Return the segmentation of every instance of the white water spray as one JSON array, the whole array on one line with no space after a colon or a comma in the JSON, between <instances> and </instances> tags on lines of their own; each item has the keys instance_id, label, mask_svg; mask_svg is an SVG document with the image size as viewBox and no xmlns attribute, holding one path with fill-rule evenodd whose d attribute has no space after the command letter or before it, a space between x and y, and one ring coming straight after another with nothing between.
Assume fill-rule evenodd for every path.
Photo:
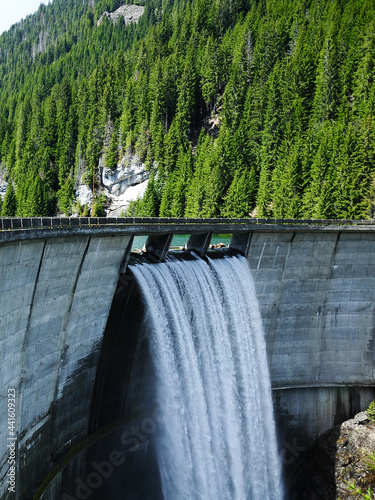
<instances>
[{"instance_id":1,"label":"white water spray","mask_svg":"<svg viewBox=\"0 0 375 500\"><path fill-rule=\"evenodd\" d=\"M260 313L252 278L246 259L240 256L216 259L179 261L170 256L165 263L132 265L131 269L139 284L146 304L146 323L150 333L150 348L156 371L156 399L158 406L157 452L163 492L165 500L282 500L282 492L265 343Z\"/></svg>"}]
</instances>

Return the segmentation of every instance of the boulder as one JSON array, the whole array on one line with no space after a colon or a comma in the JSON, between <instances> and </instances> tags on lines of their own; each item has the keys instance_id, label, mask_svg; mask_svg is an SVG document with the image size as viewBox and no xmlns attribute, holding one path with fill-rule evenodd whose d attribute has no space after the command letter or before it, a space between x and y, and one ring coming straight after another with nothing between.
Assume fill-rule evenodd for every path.
<instances>
[{"instance_id":1,"label":"boulder","mask_svg":"<svg viewBox=\"0 0 375 500\"><path fill-rule=\"evenodd\" d=\"M290 496L294 500L350 500L363 498L348 487L348 483L354 484L365 493L369 487L375 492L375 471L371 470L369 464L373 463L367 455L375 452L375 423L369 421L367 414L364 410L353 418L334 427L318 437L315 443L305 454L301 463L301 473L294 488L297 492Z\"/></svg>"}]
</instances>

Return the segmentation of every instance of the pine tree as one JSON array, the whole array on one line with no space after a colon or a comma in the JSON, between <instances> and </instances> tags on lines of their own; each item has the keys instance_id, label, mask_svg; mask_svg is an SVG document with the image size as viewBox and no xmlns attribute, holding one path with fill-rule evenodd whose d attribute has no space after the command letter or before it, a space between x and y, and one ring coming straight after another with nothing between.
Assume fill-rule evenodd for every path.
<instances>
[{"instance_id":1,"label":"pine tree","mask_svg":"<svg viewBox=\"0 0 375 500\"><path fill-rule=\"evenodd\" d=\"M72 205L74 197L74 190L73 192L74 183L71 178L67 178L58 192L58 206L60 211L66 215L71 215Z\"/></svg>"},{"instance_id":2,"label":"pine tree","mask_svg":"<svg viewBox=\"0 0 375 500\"><path fill-rule=\"evenodd\" d=\"M370 115L374 111L371 107L371 90L375 81L375 20L373 19L370 23L365 35L365 39L361 48L361 52L362 56L357 70L354 77L355 85L353 93L353 112L362 116Z\"/></svg>"},{"instance_id":3,"label":"pine tree","mask_svg":"<svg viewBox=\"0 0 375 500\"><path fill-rule=\"evenodd\" d=\"M316 89L313 106L313 112L314 120L318 122L335 118L337 110L338 91L337 86L337 55L334 37L330 32L325 41L320 56L320 63L318 69L316 81Z\"/></svg>"},{"instance_id":4,"label":"pine tree","mask_svg":"<svg viewBox=\"0 0 375 500\"><path fill-rule=\"evenodd\" d=\"M374 170L375 160L375 127L373 118L369 116L361 125L359 129L357 124L350 126L346 131L345 142L341 146L339 153L339 163L338 174L340 182L337 187L335 194L338 200L338 209L340 213L340 217L353 219L362 218L366 218L369 214L369 200L371 196L371 182Z\"/></svg>"},{"instance_id":5,"label":"pine tree","mask_svg":"<svg viewBox=\"0 0 375 500\"><path fill-rule=\"evenodd\" d=\"M186 198L185 217L200 217L202 212L203 204L206 194L207 178L211 170L212 162L214 158L214 147L213 142L209 135L202 130L198 142L195 158L194 172L190 186L187 186Z\"/></svg>"},{"instance_id":6,"label":"pine tree","mask_svg":"<svg viewBox=\"0 0 375 500\"><path fill-rule=\"evenodd\" d=\"M215 109L218 96L219 86L219 68L218 47L212 35L204 45L204 51L202 55L202 59L200 63L201 67L200 69L201 79L200 87L201 87L202 96L209 114Z\"/></svg>"},{"instance_id":7,"label":"pine tree","mask_svg":"<svg viewBox=\"0 0 375 500\"><path fill-rule=\"evenodd\" d=\"M282 140L284 125L284 116L282 104L282 95L281 78L283 70L282 65L277 62L267 82L267 103L262 142L260 149L260 160L261 166L260 170L259 185L257 196L257 203L258 215L261 217L267 217L271 215L272 211L272 173L277 163L279 146Z\"/></svg>"},{"instance_id":8,"label":"pine tree","mask_svg":"<svg viewBox=\"0 0 375 500\"><path fill-rule=\"evenodd\" d=\"M149 180L147 186L144 196L142 200L143 204L143 212L138 215L142 215L140 216L156 217L159 215L160 201L160 197L155 179L154 171L152 172Z\"/></svg>"},{"instance_id":9,"label":"pine tree","mask_svg":"<svg viewBox=\"0 0 375 500\"><path fill-rule=\"evenodd\" d=\"M11 179L8 183L7 189L4 197L2 209L2 216L5 217L13 217L16 215L17 209L17 200L15 191Z\"/></svg>"},{"instance_id":10,"label":"pine tree","mask_svg":"<svg viewBox=\"0 0 375 500\"><path fill-rule=\"evenodd\" d=\"M317 127L315 142L315 153L311 167L311 178L307 187L305 190L303 199L304 211L305 216L315 218L334 218L336 211L335 207L336 203L335 194L335 190L337 179L336 171L337 151L337 147L335 147L335 127L328 121L322 125Z\"/></svg>"},{"instance_id":11,"label":"pine tree","mask_svg":"<svg viewBox=\"0 0 375 500\"><path fill-rule=\"evenodd\" d=\"M166 182L163 187L161 199L160 204L160 217L172 217L172 210L171 208L173 200L174 192L174 176L172 172L168 177Z\"/></svg>"},{"instance_id":12,"label":"pine tree","mask_svg":"<svg viewBox=\"0 0 375 500\"><path fill-rule=\"evenodd\" d=\"M117 138L117 134L115 129L112 134L109 146L105 156L105 164L107 168L113 169L117 166L119 153L118 151Z\"/></svg>"},{"instance_id":13,"label":"pine tree","mask_svg":"<svg viewBox=\"0 0 375 500\"><path fill-rule=\"evenodd\" d=\"M271 215L272 207L272 189L271 174L269 168L267 164L263 164L260 172L259 185L256 200L257 215L260 217L266 218Z\"/></svg>"},{"instance_id":14,"label":"pine tree","mask_svg":"<svg viewBox=\"0 0 375 500\"><path fill-rule=\"evenodd\" d=\"M39 217L48 216L48 198L45 187L39 175L35 179L33 184L32 184L28 194L29 198L29 216Z\"/></svg>"},{"instance_id":15,"label":"pine tree","mask_svg":"<svg viewBox=\"0 0 375 500\"><path fill-rule=\"evenodd\" d=\"M254 167L249 172L246 170L241 171L237 170L224 201L223 212L223 216L231 218L240 217L249 217L255 206L255 200L257 188L257 179Z\"/></svg>"},{"instance_id":16,"label":"pine tree","mask_svg":"<svg viewBox=\"0 0 375 500\"><path fill-rule=\"evenodd\" d=\"M174 183L175 186L173 194L173 198L171 204L171 217L182 217L184 214L186 206L186 197L188 188L190 185L192 177L192 168L193 160L191 150L186 153L180 154L176 167L175 178L176 179Z\"/></svg>"},{"instance_id":17,"label":"pine tree","mask_svg":"<svg viewBox=\"0 0 375 500\"><path fill-rule=\"evenodd\" d=\"M302 167L300 157L300 149L299 138L294 136L291 130L292 125L289 122L282 142L278 151L278 158L277 163L272 175L273 205L273 215L277 218L296 218L300 217L302 210L302 202L301 198L303 178L302 177Z\"/></svg>"}]
</instances>

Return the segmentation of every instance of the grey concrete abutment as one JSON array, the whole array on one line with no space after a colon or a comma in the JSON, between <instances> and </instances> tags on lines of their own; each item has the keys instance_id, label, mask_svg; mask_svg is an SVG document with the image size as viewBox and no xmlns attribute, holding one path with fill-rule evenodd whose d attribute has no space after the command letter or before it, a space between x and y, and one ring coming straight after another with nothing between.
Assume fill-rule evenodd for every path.
<instances>
[{"instance_id":1,"label":"grey concrete abutment","mask_svg":"<svg viewBox=\"0 0 375 500\"><path fill-rule=\"evenodd\" d=\"M152 443L141 439L135 447L135 434L125 429L139 429L144 437L153 426L152 401L152 368L148 359L147 342L142 333L142 308L136 286L126 268L134 235L149 235L144 249L156 259L163 259L168 251L172 233L191 234L187 248L205 255L212 233L231 233L231 247L246 254L254 278L266 333L276 416L280 432L281 451L286 462L297 461L299 453L320 433L365 408L374 397L375 365L375 227L372 223L276 221L244 220L236 221L90 220L75 221L40 219L11 221L3 219L0 234L0 391L2 406L0 433L0 499L16 498L8 491L9 451L7 445L10 434L7 411L8 389L14 389L16 396L16 485L18 498L29 499L39 488L40 498L61 498L62 483L76 480L85 463L99 456L113 459L111 475L120 471L118 481L125 480L119 453L126 458L126 470L140 472L144 460L153 467Z\"/></svg>"}]
</instances>

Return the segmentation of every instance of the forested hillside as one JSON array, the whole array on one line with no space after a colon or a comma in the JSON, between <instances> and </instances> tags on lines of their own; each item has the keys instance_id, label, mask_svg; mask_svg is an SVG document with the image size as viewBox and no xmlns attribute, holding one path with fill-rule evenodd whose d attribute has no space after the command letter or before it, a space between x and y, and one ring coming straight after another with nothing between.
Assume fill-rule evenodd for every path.
<instances>
[{"instance_id":1,"label":"forested hillside","mask_svg":"<svg viewBox=\"0 0 375 500\"><path fill-rule=\"evenodd\" d=\"M96 22L105 11L113 11L126 2L119 0L55 0L49 5L40 7L38 12L0 37L0 173L10 181L2 206L2 215L42 215L71 212L75 188L81 181L91 186L101 156L107 166L114 169L119 159L129 150L138 154L152 172L145 197L130 206L128 214L156 216L230 217L250 215L282 217L349 218L371 218L375 210L375 67L375 3L371 0L146 0L144 13L137 24L126 26L122 18L115 24L106 17L98 27Z\"/></svg>"}]
</instances>

